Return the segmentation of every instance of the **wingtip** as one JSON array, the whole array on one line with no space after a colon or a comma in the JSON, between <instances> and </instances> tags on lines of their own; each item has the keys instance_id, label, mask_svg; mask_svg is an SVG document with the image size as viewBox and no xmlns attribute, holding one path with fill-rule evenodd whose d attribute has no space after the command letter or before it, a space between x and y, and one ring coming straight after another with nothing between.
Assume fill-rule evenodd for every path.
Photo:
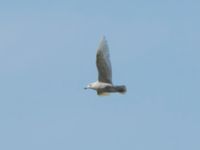
<instances>
[{"instance_id":1,"label":"wingtip","mask_svg":"<svg viewBox=\"0 0 200 150\"><path fill-rule=\"evenodd\" d=\"M100 41L100 45L107 45L107 41L105 36L103 35Z\"/></svg>"},{"instance_id":2,"label":"wingtip","mask_svg":"<svg viewBox=\"0 0 200 150\"><path fill-rule=\"evenodd\" d=\"M106 38L104 34L101 39L101 41L106 41Z\"/></svg>"}]
</instances>

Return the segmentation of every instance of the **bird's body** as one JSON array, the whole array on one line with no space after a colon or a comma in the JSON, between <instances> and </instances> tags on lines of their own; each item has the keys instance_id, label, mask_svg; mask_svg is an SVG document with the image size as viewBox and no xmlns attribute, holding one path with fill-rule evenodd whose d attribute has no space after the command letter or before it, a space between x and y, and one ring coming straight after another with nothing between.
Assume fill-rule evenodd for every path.
<instances>
[{"instance_id":1,"label":"bird's body","mask_svg":"<svg viewBox=\"0 0 200 150\"><path fill-rule=\"evenodd\" d=\"M98 81L94 82L89 84L85 89L91 89L96 90L98 95L107 95L107 93L116 92L122 93L126 92L126 88L124 85L118 86L114 86L112 83L112 69L110 60L109 51L107 43L105 39L105 37L103 37L97 50L96 59L96 64L98 71Z\"/></svg>"},{"instance_id":2,"label":"bird's body","mask_svg":"<svg viewBox=\"0 0 200 150\"><path fill-rule=\"evenodd\" d=\"M109 83L106 83L97 81L89 84L90 86L89 85L90 88L95 90L102 89L109 86L110 87L113 85Z\"/></svg>"}]
</instances>

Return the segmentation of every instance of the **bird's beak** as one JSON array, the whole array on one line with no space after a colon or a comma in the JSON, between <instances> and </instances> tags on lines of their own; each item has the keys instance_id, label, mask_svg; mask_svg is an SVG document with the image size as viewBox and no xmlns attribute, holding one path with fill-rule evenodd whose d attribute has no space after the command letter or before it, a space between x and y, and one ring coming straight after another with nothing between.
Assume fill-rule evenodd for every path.
<instances>
[{"instance_id":1,"label":"bird's beak","mask_svg":"<svg viewBox=\"0 0 200 150\"><path fill-rule=\"evenodd\" d=\"M84 87L85 90L89 88L85 87Z\"/></svg>"}]
</instances>

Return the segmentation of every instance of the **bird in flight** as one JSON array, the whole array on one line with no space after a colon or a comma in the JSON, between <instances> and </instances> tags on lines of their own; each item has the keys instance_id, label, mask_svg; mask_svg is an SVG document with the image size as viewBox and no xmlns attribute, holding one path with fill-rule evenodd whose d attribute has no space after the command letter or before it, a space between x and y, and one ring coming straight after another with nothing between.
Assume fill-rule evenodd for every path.
<instances>
[{"instance_id":1,"label":"bird in flight","mask_svg":"<svg viewBox=\"0 0 200 150\"><path fill-rule=\"evenodd\" d=\"M125 93L126 91L126 86L124 85L113 85L112 80L112 69L110 59L109 50L107 42L104 36L103 37L100 42L99 46L97 49L96 60L96 64L98 71L98 81L91 83L84 88L87 89L91 89L96 90L98 95L102 96L103 95L107 95L110 93L116 92L121 93Z\"/></svg>"}]
</instances>

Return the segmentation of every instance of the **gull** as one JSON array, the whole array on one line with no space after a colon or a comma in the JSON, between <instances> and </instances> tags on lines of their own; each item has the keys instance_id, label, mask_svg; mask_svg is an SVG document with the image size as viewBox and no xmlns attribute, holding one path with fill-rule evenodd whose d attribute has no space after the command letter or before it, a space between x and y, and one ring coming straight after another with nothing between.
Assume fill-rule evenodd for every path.
<instances>
[{"instance_id":1,"label":"gull","mask_svg":"<svg viewBox=\"0 0 200 150\"><path fill-rule=\"evenodd\" d=\"M96 90L98 95L103 96L103 95L107 95L110 93L116 92L121 93L125 93L126 91L126 86L124 85L113 85L112 80L112 69L110 59L109 50L107 42L105 38L105 36L103 36L101 40L98 48L97 49L96 60L96 64L98 71L98 80L95 82L88 84L86 88L85 86L85 89L91 89Z\"/></svg>"}]
</instances>

